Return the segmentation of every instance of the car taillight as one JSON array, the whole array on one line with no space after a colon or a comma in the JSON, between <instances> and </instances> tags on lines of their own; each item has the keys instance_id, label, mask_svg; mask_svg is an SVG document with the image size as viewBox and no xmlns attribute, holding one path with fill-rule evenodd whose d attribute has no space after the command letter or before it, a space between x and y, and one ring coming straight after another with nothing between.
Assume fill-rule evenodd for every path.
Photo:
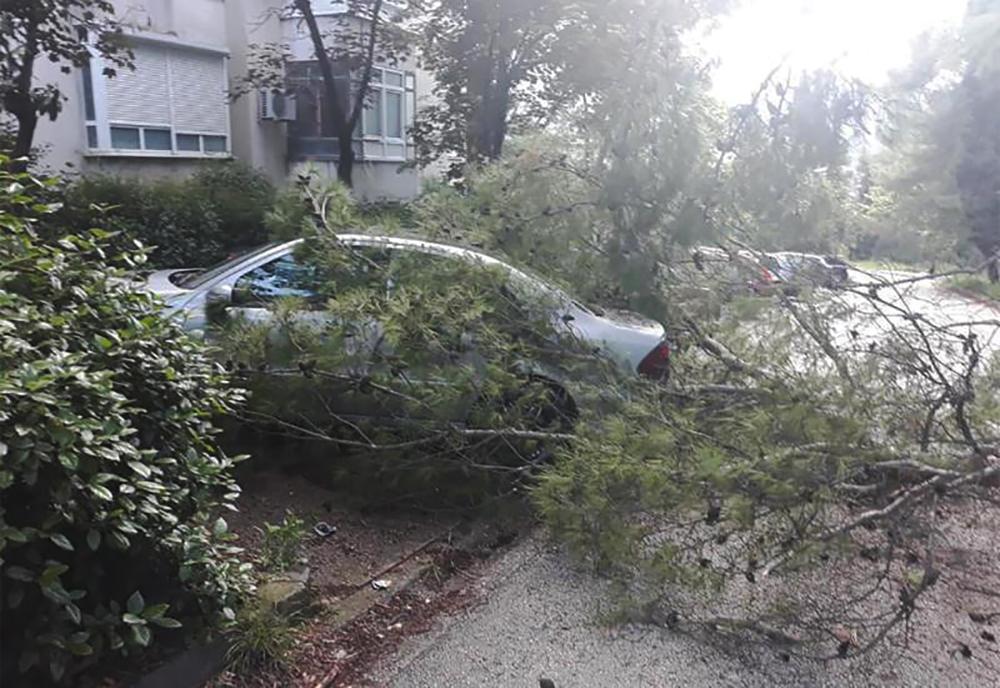
<instances>
[{"instance_id":1,"label":"car taillight","mask_svg":"<svg viewBox=\"0 0 1000 688\"><path fill-rule=\"evenodd\" d=\"M661 342L648 353L641 362L638 367L638 372L642 375L657 380L664 380L669 377L670 367L670 348L666 342Z\"/></svg>"}]
</instances>

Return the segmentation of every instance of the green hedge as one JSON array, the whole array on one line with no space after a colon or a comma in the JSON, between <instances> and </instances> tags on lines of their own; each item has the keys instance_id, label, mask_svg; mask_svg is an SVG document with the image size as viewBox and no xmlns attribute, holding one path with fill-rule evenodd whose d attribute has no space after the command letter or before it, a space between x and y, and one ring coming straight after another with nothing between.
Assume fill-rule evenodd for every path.
<instances>
[{"instance_id":1,"label":"green hedge","mask_svg":"<svg viewBox=\"0 0 1000 688\"><path fill-rule=\"evenodd\" d=\"M182 639L186 633L233 616L232 606L248 585L248 569L238 561L219 510L233 504L239 490L231 474L234 461L218 449L213 419L242 401L242 391L229 388L226 378L200 345L164 319L154 299L123 287L121 267L135 268L142 256L123 254L110 259L106 234L98 230L55 236L54 207L39 200L54 195L53 185L3 171L4 158L0 155L0 559L3 595L0 599L0 685L80 684L80 673L94 663L142 652L150 643ZM47 219L44 237L35 229Z\"/></svg>"},{"instance_id":2,"label":"green hedge","mask_svg":"<svg viewBox=\"0 0 1000 688\"><path fill-rule=\"evenodd\" d=\"M238 161L206 165L186 179L143 180L100 175L83 177L67 189L65 207L59 216L60 223L81 232L97 225L119 234L119 246L127 245L123 240L134 239L154 248L148 260L152 267L193 267L210 265L239 250L261 244L267 240L265 217L274 203L276 192L272 184L258 171Z\"/></svg>"}]
</instances>

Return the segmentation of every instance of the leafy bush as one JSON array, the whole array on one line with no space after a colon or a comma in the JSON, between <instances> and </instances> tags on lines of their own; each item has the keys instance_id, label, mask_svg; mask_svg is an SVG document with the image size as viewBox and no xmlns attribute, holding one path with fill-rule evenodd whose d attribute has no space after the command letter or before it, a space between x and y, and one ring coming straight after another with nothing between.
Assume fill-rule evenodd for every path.
<instances>
[{"instance_id":1,"label":"leafy bush","mask_svg":"<svg viewBox=\"0 0 1000 688\"><path fill-rule=\"evenodd\" d=\"M109 255L106 232L69 233L54 241L42 240L35 228L44 217L53 231L52 208L37 199L52 192L54 185L0 171L0 435L0 555L3 565L1 684L10 685L66 680L96 661L135 653L184 621L187 630L234 615L230 608L249 582L249 567L239 562L218 509L231 506L239 491L230 473L235 461L217 448L212 418L242 401L242 392L231 387L200 345L159 316L158 303L123 286L122 270L142 264L142 254Z\"/></svg>"},{"instance_id":2,"label":"leafy bush","mask_svg":"<svg viewBox=\"0 0 1000 688\"><path fill-rule=\"evenodd\" d=\"M241 249L263 243L267 236L264 219L274 200L276 190L262 174L242 163L225 163L203 167L188 179L147 181L106 176L86 176L68 188L65 210L60 215L60 222L82 232L96 225L120 233L123 240L136 239L153 248L149 260L154 267L181 267L210 265ZM120 240L119 246L128 245Z\"/></svg>"},{"instance_id":3,"label":"leafy bush","mask_svg":"<svg viewBox=\"0 0 1000 688\"><path fill-rule=\"evenodd\" d=\"M266 570L273 571L284 571L296 564L301 553L302 543L306 531L304 521L289 510L280 524L265 523L262 532L263 537L259 554L261 567Z\"/></svg>"}]
</instances>

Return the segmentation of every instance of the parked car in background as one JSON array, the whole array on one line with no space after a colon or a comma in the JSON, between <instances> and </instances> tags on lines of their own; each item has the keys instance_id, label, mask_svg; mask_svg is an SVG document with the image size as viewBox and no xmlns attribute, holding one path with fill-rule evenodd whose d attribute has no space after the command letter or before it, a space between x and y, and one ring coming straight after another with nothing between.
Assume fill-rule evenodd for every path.
<instances>
[{"instance_id":1,"label":"parked car in background","mask_svg":"<svg viewBox=\"0 0 1000 688\"><path fill-rule=\"evenodd\" d=\"M806 286L821 286L831 288L845 284L849 277L847 264L840 258L793 252L775 252L766 254L767 264L783 283L790 287L800 288Z\"/></svg>"},{"instance_id":2,"label":"parked car in background","mask_svg":"<svg viewBox=\"0 0 1000 688\"><path fill-rule=\"evenodd\" d=\"M394 255L418 255L427 258L427 270L434 271L435 261L460 261L501 269L509 275L513 294L536 294L552 307L552 321L556 327L594 347L632 373L663 380L668 376L671 353L661 324L631 313L600 313L580 303L561 290L492 257L473 250L416 239L365 235L340 235L338 239L360 256L377 254L379 260L391 260ZM298 297L307 309L319 291L315 270L302 263L296 251L302 240L267 245L233 258L207 270L193 269L162 270L151 274L143 287L165 299L170 312L181 318L186 329L204 331L209 323L209 309L219 309L251 321L265 321L271 317L270 305L280 298ZM312 306L309 317L322 318L322 303Z\"/></svg>"},{"instance_id":3,"label":"parked car in background","mask_svg":"<svg viewBox=\"0 0 1000 688\"><path fill-rule=\"evenodd\" d=\"M779 285L780 279L756 254L747 250L728 251L718 247L701 246L693 248L691 255L693 263L698 270L717 280L730 295L748 293L761 295L769 293Z\"/></svg>"}]
</instances>

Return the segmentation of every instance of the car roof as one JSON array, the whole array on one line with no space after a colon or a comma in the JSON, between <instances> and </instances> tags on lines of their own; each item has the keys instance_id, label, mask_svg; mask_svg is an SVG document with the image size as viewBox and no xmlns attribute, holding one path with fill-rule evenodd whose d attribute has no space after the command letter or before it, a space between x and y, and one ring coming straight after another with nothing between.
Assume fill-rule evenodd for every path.
<instances>
[{"instance_id":1,"label":"car roof","mask_svg":"<svg viewBox=\"0 0 1000 688\"><path fill-rule=\"evenodd\" d=\"M441 255L474 260L484 265L501 267L515 277L533 284L537 288L570 302L578 308L589 313L590 309L566 293L560 288L539 277L535 276L494 257L476 250L417 238L350 233L337 233L337 238L342 242L357 245L394 247L403 248ZM266 255L271 256L284 253L305 241L301 238L276 245L273 251L268 251Z\"/></svg>"}]
</instances>

